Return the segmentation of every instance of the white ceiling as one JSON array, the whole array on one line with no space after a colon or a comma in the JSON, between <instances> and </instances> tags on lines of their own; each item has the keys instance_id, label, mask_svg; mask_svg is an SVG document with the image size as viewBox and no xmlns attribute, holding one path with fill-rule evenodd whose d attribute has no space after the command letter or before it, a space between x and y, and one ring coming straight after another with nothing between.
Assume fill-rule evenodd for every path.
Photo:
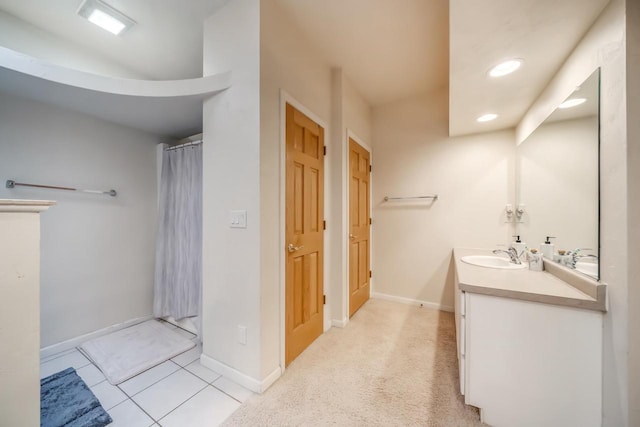
<instances>
[{"instance_id":1,"label":"white ceiling","mask_svg":"<svg viewBox=\"0 0 640 427\"><path fill-rule=\"evenodd\" d=\"M29 73L0 66L0 91L20 97L26 98L91 115L110 122L145 131L169 139L178 139L202 132L202 118L203 100L230 85L230 74L211 76L192 82L188 80L170 81L147 81L142 84L136 81L109 79L103 82L93 74L70 76L76 81L82 81L81 85L69 84L65 75L70 70L61 67L61 74L52 65L45 70L48 79L39 78L44 73ZM103 86L111 87L105 91L94 89ZM189 91L182 89L186 85L195 90ZM153 97L146 94L153 92ZM181 95L175 96L175 91Z\"/></svg>"},{"instance_id":2,"label":"white ceiling","mask_svg":"<svg viewBox=\"0 0 640 427\"><path fill-rule=\"evenodd\" d=\"M75 13L83 0L0 0L0 9L59 37L92 49L95 52L141 75L151 79L165 80L202 77L202 22L229 0L138 0L134 1L120 0L106 0L107 3L131 18L138 24L121 36L115 36L90 23Z\"/></svg>"},{"instance_id":3,"label":"white ceiling","mask_svg":"<svg viewBox=\"0 0 640 427\"><path fill-rule=\"evenodd\" d=\"M514 127L609 0L282 0L274 0L326 57L329 64L341 67L359 92L374 106L444 87L450 85L450 132L455 135ZM82 0L0 0L0 9L58 36L91 48L97 53L151 79L178 79L202 76L202 21L229 0L106 0L109 4L137 21L137 25L121 37L116 37L98 28L75 14ZM486 75L487 70L502 59L514 56L524 58L525 63L521 70L500 80L491 80ZM478 124L474 118L490 110L501 115L495 122Z\"/></svg>"},{"instance_id":4,"label":"white ceiling","mask_svg":"<svg viewBox=\"0 0 640 427\"><path fill-rule=\"evenodd\" d=\"M444 0L275 0L286 14L290 16L309 39L320 49L331 65L341 67L358 91L373 105L377 105L431 91L446 86L448 79L448 32L449 20L448 1Z\"/></svg>"},{"instance_id":5,"label":"white ceiling","mask_svg":"<svg viewBox=\"0 0 640 427\"><path fill-rule=\"evenodd\" d=\"M577 43L587 31L609 0L451 0L450 77L450 135L461 135L514 127L546 86ZM503 60L514 57L524 59L524 65L513 74L500 78L490 78L486 73L490 68ZM499 118L491 122L477 123L475 119L483 113L497 113Z\"/></svg>"}]
</instances>

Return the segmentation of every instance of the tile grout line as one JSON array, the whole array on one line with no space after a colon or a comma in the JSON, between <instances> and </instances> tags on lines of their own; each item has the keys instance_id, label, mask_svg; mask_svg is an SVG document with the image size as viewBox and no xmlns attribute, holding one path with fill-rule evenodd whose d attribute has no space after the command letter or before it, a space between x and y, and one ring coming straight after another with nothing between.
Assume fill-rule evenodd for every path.
<instances>
[{"instance_id":1,"label":"tile grout line","mask_svg":"<svg viewBox=\"0 0 640 427\"><path fill-rule=\"evenodd\" d=\"M156 420L133 400L131 396L118 385L115 385L115 387L123 393L127 398L121 402L115 405L108 410L104 410L107 412L111 411L116 407L128 401L130 401L152 420L152 424L148 425L150 427L157 422ZM104 377L104 379L98 383L94 384L95 385L89 387L90 389L104 382L108 382L106 376L97 366L93 361L89 359L90 360L90 364L94 366Z\"/></svg>"},{"instance_id":2,"label":"tile grout line","mask_svg":"<svg viewBox=\"0 0 640 427\"><path fill-rule=\"evenodd\" d=\"M179 368L174 371L161 378L149 385L138 391L130 396L131 398L146 390L172 375L179 371L182 367L178 364L169 359L168 361L169 361L175 364ZM129 380L132 379L139 375L141 375L145 372L147 372L156 367L162 365L160 364L159 364L129 379ZM122 384L128 380L126 380L116 386L119 389L128 396L130 395L125 391L125 390L120 387L120 384Z\"/></svg>"},{"instance_id":3,"label":"tile grout line","mask_svg":"<svg viewBox=\"0 0 640 427\"><path fill-rule=\"evenodd\" d=\"M74 347L74 349L80 353L84 358L88 360L89 364L93 364L102 374L102 372L88 355L86 355L84 351L79 347ZM89 365L85 365L81 367L84 367ZM106 379L106 376L105 377Z\"/></svg>"},{"instance_id":4,"label":"tile grout line","mask_svg":"<svg viewBox=\"0 0 640 427\"><path fill-rule=\"evenodd\" d=\"M201 378L197 376L183 367L169 359L180 368L169 374L134 394L130 395L118 385L117 388L123 392L128 398L127 400L130 400L138 407L147 415L152 419L154 423L159 423L161 419L165 417L170 413L174 411L203 390L209 385L211 385ZM150 388L165 379L181 370L182 369L186 371L195 376L202 381L205 382L205 386L201 389L197 391L194 395L188 398L162 417L160 419L156 419L150 414L141 407L133 398L135 396ZM123 400L120 404L125 402Z\"/></svg>"},{"instance_id":5,"label":"tile grout line","mask_svg":"<svg viewBox=\"0 0 640 427\"><path fill-rule=\"evenodd\" d=\"M53 359L48 360L44 362L41 362L40 365L41 366L62 358L72 353L69 353ZM68 366L77 370L78 369L83 368L93 363L91 361L87 359L88 363L77 367L78 368L76 368L72 366ZM80 353L80 354L86 359L86 357Z\"/></svg>"},{"instance_id":6,"label":"tile grout line","mask_svg":"<svg viewBox=\"0 0 640 427\"><path fill-rule=\"evenodd\" d=\"M161 427L162 425L160 421L192 399L210 386L242 405L244 403L212 383L217 381L224 376L214 371L217 376L214 380L208 381L185 368L199 359L197 358L183 365L182 365L170 359L166 360L176 365L178 369L168 374L142 389L131 395L118 385L114 386L126 396L126 399L109 408L108 412L128 401L130 401L153 421L150 426L157 424ZM133 398L135 396L150 388L165 379L181 370L182 369L205 383L204 387L200 389L194 394L179 404L165 415L158 419L156 419L139 405ZM92 360L78 347L74 348L60 353L54 357L52 356L44 362L39 363L41 365L68 355L76 351L82 355L86 359L87 363L74 369L78 370L91 365L95 367L105 378L89 387L89 389L109 381L104 374ZM175 327L190 333L190 332L177 326ZM198 337L194 335L193 339Z\"/></svg>"},{"instance_id":7,"label":"tile grout line","mask_svg":"<svg viewBox=\"0 0 640 427\"><path fill-rule=\"evenodd\" d=\"M91 390L91 388L96 386L107 380L106 376L93 361L89 359L90 362L89 365L86 365L78 369L82 369L90 365L94 366L97 370L103 377L104 378L100 381L92 385L91 386L87 384L87 385ZM78 374L81 378L80 374Z\"/></svg>"},{"instance_id":8,"label":"tile grout line","mask_svg":"<svg viewBox=\"0 0 640 427\"><path fill-rule=\"evenodd\" d=\"M213 384L216 381L224 376L216 372L219 375L214 380L209 382L187 369L185 368L199 359L195 359L188 363L183 366L176 362L171 359L166 360L178 366L177 370L172 372L161 378L144 388L136 392L135 394L129 395L119 384L115 386L124 394L127 396L128 400L132 400L135 404L135 402L132 397L146 390L175 373L182 369L186 371L190 374L201 380L234 400L241 404L244 403L224 390ZM95 363L91 360L76 346L73 350L69 350L63 354L40 364L41 365L48 362L67 355L73 353L73 351L78 351L82 356L86 358L88 362L87 364L73 369L78 370L84 368L92 364L104 377L104 373L99 369ZM104 379L88 387L91 388L96 386L106 381L107 381L106 375ZM140 375L160 365L160 364L146 370L137 375ZM114 406L114 407L124 402L124 401ZM139 406L136 402L136 406L140 407ZM135 376L131 378L132 380Z\"/></svg>"},{"instance_id":9,"label":"tile grout line","mask_svg":"<svg viewBox=\"0 0 640 427\"><path fill-rule=\"evenodd\" d=\"M74 348L62 351L58 353L53 354L43 359L47 359L45 360L41 360L40 364L47 363L49 362L65 356L72 353L73 351L77 351L77 350L74 346Z\"/></svg>"},{"instance_id":10,"label":"tile grout line","mask_svg":"<svg viewBox=\"0 0 640 427\"><path fill-rule=\"evenodd\" d=\"M208 382L194 373L186 369L186 366L181 368L184 369L188 372L200 379L204 381L209 385L213 387L217 390L231 398L241 404L245 403L241 401L225 391L213 384L216 380L217 381L224 376L214 371L213 371L219 376L210 382Z\"/></svg>"},{"instance_id":11,"label":"tile grout line","mask_svg":"<svg viewBox=\"0 0 640 427\"><path fill-rule=\"evenodd\" d=\"M41 361L39 365L40 371L41 373L42 371L42 366L61 358L69 355L73 353L73 351L69 351L57 357L52 358L44 362ZM69 367L74 369L77 373L78 370L83 368L92 364L92 361L88 359L85 355L76 349L74 349L74 351L78 351L85 359L87 359L88 363L78 367L69 366ZM50 375L52 375L58 372L55 372ZM62 370L67 369L66 367Z\"/></svg>"},{"instance_id":12,"label":"tile grout line","mask_svg":"<svg viewBox=\"0 0 640 427\"><path fill-rule=\"evenodd\" d=\"M92 388L108 380L106 378L101 381L90 386L88 384L86 385L90 388Z\"/></svg>"},{"instance_id":13,"label":"tile grout line","mask_svg":"<svg viewBox=\"0 0 640 427\"><path fill-rule=\"evenodd\" d=\"M230 394L224 390L213 384L214 382L220 380L218 379L223 378L223 375L218 375L220 376L210 383L210 385L224 394L228 396L234 400L238 402L242 405L244 402L241 401Z\"/></svg>"},{"instance_id":14,"label":"tile grout line","mask_svg":"<svg viewBox=\"0 0 640 427\"><path fill-rule=\"evenodd\" d=\"M192 375L199 379L203 381L209 385L213 385L212 383L222 377L222 375L214 371L210 371L215 373L219 376L217 378L210 382L209 383L206 379L202 378L193 372L189 371L185 366L181 368L183 369Z\"/></svg>"},{"instance_id":15,"label":"tile grout line","mask_svg":"<svg viewBox=\"0 0 640 427\"><path fill-rule=\"evenodd\" d=\"M146 411L139 405L138 405L136 401L132 399L132 397L118 386L115 387L119 388L126 397L127 395L127 399L111 408L112 409L128 401L130 401L136 406L152 420L152 424L149 425L151 426L159 421L156 420Z\"/></svg>"},{"instance_id":16,"label":"tile grout line","mask_svg":"<svg viewBox=\"0 0 640 427\"><path fill-rule=\"evenodd\" d=\"M218 377L212 381L208 382L187 369L186 370L186 366L181 368L198 379L205 382L205 386L194 394L188 398L166 414L157 420L151 417L160 427L162 427L161 420L165 418L172 413L182 406L187 402L192 399L210 386L242 405L243 403L234 397L230 395L224 391L213 385L213 381L214 382L223 377L222 375L217 373Z\"/></svg>"},{"instance_id":17,"label":"tile grout line","mask_svg":"<svg viewBox=\"0 0 640 427\"><path fill-rule=\"evenodd\" d=\"M136 406L152 420L152 424L149 427L158 422L157 421L157 420L146 411L139 405L137 403L129 394L120 387L120 385L115 386L129 399L126 400L129 400ZM144 390L144 389L138 392L139 393ZM151 384L153 385L157 383L158 382ZM167 377L171 375L170 373ZM165 376L163 379L166 378ZM123 403L125 402L120 402Z\"/></svg>"},{"instance_id":18,"label":"tile grout line","mask_svg":"<svg viewBox=\"0 0 640 427\"><path fill-rule=\"evenodd\" d=\"M201 392L207 388L210 384L206 384L202 389L200 389L194 394L182 402L173 409L159 419L154 421L157 423L161 426L160 421L165 418L170 414L174 412L183 405L187 402L192 399L196 396ZM201 379L198 377L197 377L197 378Z\"/></svg>"},{"instance_id":19,"label":"tile grout line","mask_svg":"<svg viewBox=\"0 0 640 427\"><path fill-rule=\"evenodd\" d=\"M199 335L194 334L186 329L180 326L174 324L163 319L158 320L162 323L164 323L172 326L174 327L169 329L179 329L188 333L194 337L188 339L192 340L194 338L195 338Z\"/></svg>"},{"instance_id":20,"label":"tile grout line","mask_svg":"<svg viewBox=\"0 0 640 427\"><path fill-rule=\"evenodd\" d=\"M216 387L213 383L209 384L217 390L231 398L242 405L245 402L243 402L231 395L225 391L217 387ZM217 379L216 380L217 382Z\"/></svg>"}]
</instances>

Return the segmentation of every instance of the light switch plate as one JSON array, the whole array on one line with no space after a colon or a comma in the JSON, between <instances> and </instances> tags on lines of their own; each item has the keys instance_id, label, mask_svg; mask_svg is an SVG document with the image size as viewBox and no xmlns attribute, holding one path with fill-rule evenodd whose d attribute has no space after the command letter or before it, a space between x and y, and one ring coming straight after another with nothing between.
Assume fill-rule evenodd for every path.
<instances>
[{"instance_id":1,"label":"light switch plate","mask_svg":"<svg viewBox=\"0 0 640 427\"><path fill-rule=\"evenodd\" d=\"M247 228L247 210L231 210L229 216L230 228Z\"/></svg>"},{"instance_id":2,"label":"light switch plate","mask_svg":"<svg viewBox=\"0 0 640 427\"><path fill-rule=\"evenodd\" d=\"M237 339L240 344L245 345L246 345L247 339L247 330L246 326L240 325L238 325L237 334Z\"/></svg>"}]
</instances>

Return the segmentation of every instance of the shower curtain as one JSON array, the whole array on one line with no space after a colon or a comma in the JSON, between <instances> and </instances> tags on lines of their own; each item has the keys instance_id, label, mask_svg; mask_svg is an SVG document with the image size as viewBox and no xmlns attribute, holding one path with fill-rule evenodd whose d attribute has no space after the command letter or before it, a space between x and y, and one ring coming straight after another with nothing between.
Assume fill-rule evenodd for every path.
<instances>
[{"instance_id":1,"label":"shower curtain","mask_svg":"<svg viewBox=\"0 0 640 427\"><path fill-rule=\"evenodd\" d=\"M159 224L157 237L154 294L154 317L173 316L177 321L186 317L200 316L201 306L202 236L202 145L192 145L163 152L159 200ZM195 322L199 330L199 322Z\"/></svg>"}]
</instances>

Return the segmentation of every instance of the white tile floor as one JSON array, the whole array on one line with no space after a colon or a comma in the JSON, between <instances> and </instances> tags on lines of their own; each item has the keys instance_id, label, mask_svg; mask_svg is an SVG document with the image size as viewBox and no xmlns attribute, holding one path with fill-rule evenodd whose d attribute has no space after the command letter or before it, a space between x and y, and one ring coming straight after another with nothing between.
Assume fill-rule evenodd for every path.
<instances>
[{"instance_id":1,"label":"white tile floor","mask_svg":"<svg viewBox=\"0 0 640 427\"><path fill-rule=\"evenodd\" d=\"M42 378L70 367L74 368L96 396L114 421L108 427L171 427L175 426L208 427L219 425L245 401L250 397L253 393L203 366L199 359L202 348L198 346L138 375L116 386L110 384L96 366L77 349L69 350L46 358L41 361L40 377ZM195 337L186 331L178 329L181 334L190 339Z\"/></svg>"}]
</instances>

